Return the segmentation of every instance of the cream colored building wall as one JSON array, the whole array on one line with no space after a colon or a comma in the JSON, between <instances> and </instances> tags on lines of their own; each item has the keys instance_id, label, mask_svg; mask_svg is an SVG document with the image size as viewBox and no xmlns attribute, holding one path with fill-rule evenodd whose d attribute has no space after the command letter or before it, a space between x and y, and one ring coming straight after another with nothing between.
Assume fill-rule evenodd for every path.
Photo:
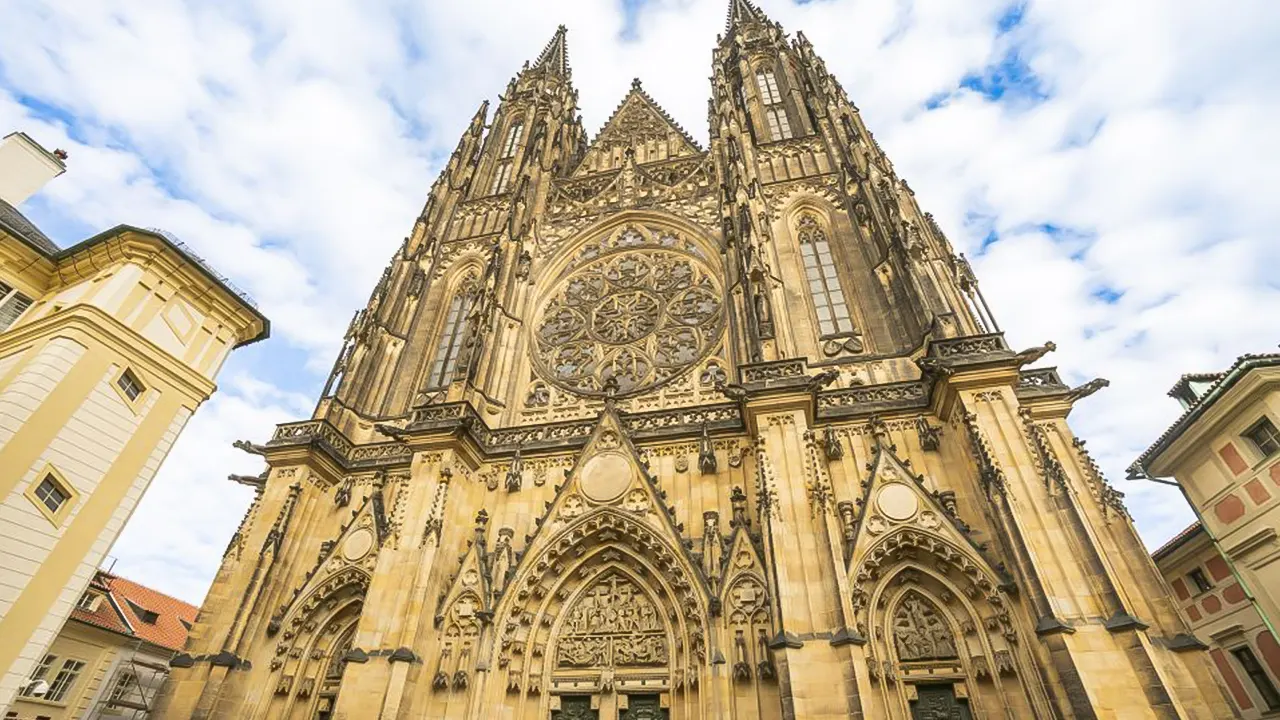
<instances>
[{"instance_id":1,"label":"cream colored building wall","mask_svg":"<svg viewBox=\"0 0 1280 720\"><path fill-rule=\"evenodd\" d=\"M40 348L8 385L0 389L0 450L6 444L31 415L56 384L80 358L86 350L84 346L69 338L55 338ZM6 364L5 377L23 360L25 348L17 350L0 361Z\"/></svg>"},{"instance_id":2,"label":"cream colored building wall","mask_svg":"<svg viewBox=\"0 0 1280 720\"><path fill-rule=\"evenodd\" d=\"M197 305L171 282L135 262L122 264L78 280L37 297L31 308L15 323L14 328L34 322L76 304L84 304L99 308L142 336L173 357L181 360L208 378L213 379L235 342L235 333Z\"/></svg>"},{"instance_id":3,"label":"cream colored building wall","mask_svg":"<svg viewBox=\"0 0 1280 720\"><path fill-rule=\"evenodd\" d=\"M1204 523L1222 552L1239 573L1246 590L1254 596L1273 627L1280 621L1280 504L1280 452L1266 458L1243 433L1264 416L1280 428L1280 367L1257 368L1209 407L1209 411L1190 428L1186 429L1173 447L1150 466L1154 474L1171 474L1177 478L1190 500L1198 508Z\"/></svg>"},{"instance_id":4,"label":"cream colored building wall","mask_svg":"<svg viewBox=\"0 0 1280 720\"><path fill-rule=\"evenodd\" d=\"M3 683L26 678L65 621L142 496L171 446L191 413L187 408L180 408L145 463L97 536L88 553L84 555L39 626L26 643ZM62 532L75 519L69 516L58 531L32 538L24 549L37 560L23 564L21 571L14 572L7 551L0 554L0 561L5 567L0 573L6 584L21 583L20 588L28 583L52 550ZM136 430L120 418L89 427L110 428L118 433ZM33 507L29 513L38 517L18 518L24 522L18 528L39 527L39 521L47 522ZM98 489L92 480L78 475L81 481L77 486L84 498ZM30 502L19 492L6 500L5 509ZM79 412L63 431L80 426L87 420L88 412ZM124 444L125 437L116 441L115 455ZM113 442L109 437L102 436L103 443ZM111 464L104 459L105 467L99 478ZM103 395L101 385L94 396ZM56 441L50 448L54 448L60 444ZM0 684L0 691L7 689Z\"/></svg>"},{"instance_id":5,"label":"cream colored building wall","mask_svg":"<svg viewBox=\"0 0 1280 720\"><path fill-rule=\"evenodd\" d=\"M1237 710L1245 720L1268 716L1269 710L1260 694L1230 651L1248 646L1267 672L1273 684L1280 688L1280 651L1263 620L1226 563L1203 531L1198 531L1180 547L1157 558L1158 567L1173 591L1176 602L1196 638L1209 645L1216 672ZM1202 592L1188 576L1194 570L1199 570L1213 586Z\"/></svg>"},{"instance_id":6,"label":"cream colored building wall","mask_svg":"<svg viewBox=\"0 0 1280 720\"><path fill-rule=\"evenodd\" d=\"M111 677L124 645L129 639L117 634L78 622L67 623L46 651L57 658L45 679L52 683L64 661L70 659L82 661L86 665L63 700L56 703L34 698L17 698L10 709L16 712L18 720L28 720L44 715L53 720L71 720L89 717L97 697Z\"/></svg>"},{"instance_id":7,"label":"cream colored building wall","mask_svg":"<svg viewBox=\"0 0 1280 720\"><path fill-rule=\"evenodd\" d=\"M0 617L7 613L23 590L29 587L43 564L70 527L75 523L88 498L92 497L145 416L154 409L161 394L152 389L136 413L112 387L122 367L113 363L6 497L0 505L0 521L10 533L0 554L0 586L5 587L6 598L0 606ZM0 683L0 688L25 678L66 619L141 493L134 487L99 531L89 553L79 561L46 615L25 643L10 671ZM67 514L55 525L36 508L25 491L51 465L79 493ZM41 376L50 390L61 378L47 373ZM156 452L165 453L172 438L170 433L156 448ZM151 476L144 473L133 482L136 486ZM50 344L63 347L58 338ZM152 463L159 463L153 452Z\"/></svg>"}]
</instances>

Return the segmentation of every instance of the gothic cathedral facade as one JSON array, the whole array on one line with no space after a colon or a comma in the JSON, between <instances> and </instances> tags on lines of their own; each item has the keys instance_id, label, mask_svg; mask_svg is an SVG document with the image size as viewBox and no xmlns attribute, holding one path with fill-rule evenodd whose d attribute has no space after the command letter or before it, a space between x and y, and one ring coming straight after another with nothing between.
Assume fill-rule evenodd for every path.
<instances>
[{"instance_id":1,"label":"gothic cathedral facade","mask_svg":"<svg viewBox=\"0 0 1280 720\"><path fill-rule=\"evenodd\" d=\"M160 706L172 718L500 718L507 720L758 718L1217 718L1231 715L1200 643L1183 624L1120 499L1064 421L1074 402L1104 383L1067 388L1052 368L1024 369L1053 345L1017 352L1006 346L967 266L891 166L841 87L801 33L793 40L747 0L731 1L728 28L715 49L707 149L688 136L636 82L603 128L590 142L577 115L563 29L509 84L492 118L480 107L364 309L356 314L312 420L282 425L266 445L241 444L267 461L254 501L232 541Z\"/></svg>"}]
</instances>

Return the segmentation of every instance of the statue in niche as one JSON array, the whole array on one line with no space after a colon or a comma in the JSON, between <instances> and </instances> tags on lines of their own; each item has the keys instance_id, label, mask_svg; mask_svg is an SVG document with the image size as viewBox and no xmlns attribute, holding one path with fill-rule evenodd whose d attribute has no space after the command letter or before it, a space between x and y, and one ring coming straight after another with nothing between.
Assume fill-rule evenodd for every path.
<instances>
[{"instance_id":1,"label":"statue in niche","mask_svg":"<svg viewBox=\"0 0 1280 720\"><path fill-rule=\"evenodd\" d=\"M917 661L951 659L957 657L955 640L950 628L935 605L917 592L911 591L901 601L894 615L892 624L895 644L899 659L903 661Z\"/></svg>"}]
</instances>

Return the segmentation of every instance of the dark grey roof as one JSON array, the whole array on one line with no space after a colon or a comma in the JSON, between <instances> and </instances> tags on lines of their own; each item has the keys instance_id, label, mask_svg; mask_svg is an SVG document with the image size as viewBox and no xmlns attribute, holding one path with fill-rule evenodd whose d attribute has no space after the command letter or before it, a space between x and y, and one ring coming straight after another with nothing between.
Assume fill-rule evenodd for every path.
<instances>
[{"instance_id":1,"label":"dark grey roof","mask_svg":"<svg viewBox=\"0 0 1280 720\"><path fill-rule=\"evenodd\" d=\"M53 255L59 252L58 246L17 209L2 199L0 199L0 229L10 233L47 255Z\"/></svg>"}]
</instances>

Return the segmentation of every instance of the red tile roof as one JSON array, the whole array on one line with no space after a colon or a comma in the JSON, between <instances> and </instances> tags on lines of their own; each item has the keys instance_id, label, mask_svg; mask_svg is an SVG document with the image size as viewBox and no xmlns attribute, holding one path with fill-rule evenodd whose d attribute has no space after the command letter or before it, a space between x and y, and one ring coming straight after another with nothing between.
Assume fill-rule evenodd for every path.
<instances>
[{"instance_id":1,"label":"red tile roof","mask_svg":"<svg viewBox=\"0 0 1280 720\"><path fill-rule=\"evenodd\" d=\"M184 646L188 632L182 621L193 625L198 609L194 606L124 578L99 571L90 587L107 595L94 612L87 612L78 608L72 610L71 617L82 622L143 640L149 643L179 652ZM154 622L148 622L143 618L155 612Z\"/></svg>"}]
</instances>

